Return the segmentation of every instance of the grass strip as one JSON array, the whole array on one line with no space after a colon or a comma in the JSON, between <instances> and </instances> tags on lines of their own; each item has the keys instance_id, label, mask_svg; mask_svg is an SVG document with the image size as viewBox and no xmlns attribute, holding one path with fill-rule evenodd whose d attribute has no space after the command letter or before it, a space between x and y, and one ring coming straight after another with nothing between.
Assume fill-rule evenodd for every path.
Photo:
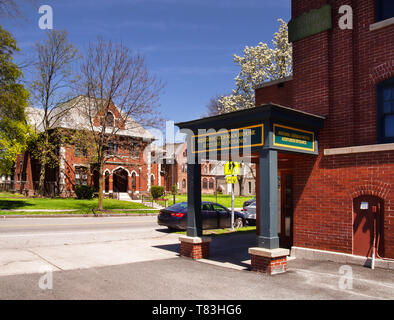
<instances>
[{"instance_id":1,"label":"grass strip","mask_svg":"<svg viewBox=\"0 0 394 320\"><path fill-rule=\"evenodd\" d=\"M256 226L245 226L247 227L243 227L232 230L231 228L217 229L203 230L203 236L214 236L226 234L230 234L240 232L255 232L256 230ZM186 235L186 231L177 231L179 232L174 232L177 234Z\"/></svg>"}]
</instances>

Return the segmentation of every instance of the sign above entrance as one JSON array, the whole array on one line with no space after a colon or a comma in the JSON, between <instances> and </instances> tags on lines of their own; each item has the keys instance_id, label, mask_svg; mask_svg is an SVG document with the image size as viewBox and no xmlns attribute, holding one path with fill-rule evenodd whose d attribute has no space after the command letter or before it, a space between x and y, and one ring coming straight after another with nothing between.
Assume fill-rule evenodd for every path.
<instances>
[{"instance_id":1,"label":"sign above entrance","mask_svg":"<svg viewBox=\"0 0 394 320\"><path fill-rule=\"evenodd\" d=\"M331 5L326 5L319 9L314 9L296 18L291 20L288 25L289 37L289 42L294 42L305 38L319 33L328 30L332 28L332 9Z\"/></svg>"},{"instance_id":2,"label":"sign above entrance","mask_svg":"<svg viewBox=\"0 0 394 320\"><path fill-rule=\"evenodd\" d=\"M273 124L273 145L275 146L282 147L288 149L301 150L306 151L315 152L315 136L314 132L299 129L277 124Z\"/></svg>"},{"instance_id":3,"label":"sign above entrance","mask_svg":"<svg viewBox=\"0 0 394 320\"><path fill-rule=\"evenodd\" d=\"M249 147L256 147L264 145L264 125L261 124L245 127L228 130L221 130L213 132L209 132L193 136L191 140L192 153L195 154L203 152L221 151L235 149L243 149Z\"/></svg>"}]
</instances>

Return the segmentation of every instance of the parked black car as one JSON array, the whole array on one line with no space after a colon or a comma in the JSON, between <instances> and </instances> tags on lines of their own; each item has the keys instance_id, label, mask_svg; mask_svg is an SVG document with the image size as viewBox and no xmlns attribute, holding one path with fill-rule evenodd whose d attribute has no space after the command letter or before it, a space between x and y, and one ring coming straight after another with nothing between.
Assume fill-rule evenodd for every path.
<instances>
[{"instance_id":1,"label":"parked black car","mask_svg":"<svg viewBox=\"0 0 394 320\"><path fill-rule=\"evenodd\" d=\"M211 202L202 202L201 208L202 218L202 225L203 229L231 228L231 210L219 204ZM166 226L170 229L187 230L187 202L182 202L160 210L158 217L158 224L162 226ZM234 227L239 228L245 225L245 214L235 211L234 214Z\"/></svg>"},{"instance_id":2,"label":"parked black car","mask_svg":"<svg viewBox=\"0 0 394 320\"><path fill-rule=\"evenodd\" d=\"M246 210L246 207L253 203L255 200L256 202L256 197L252 197L254 198L248 200L243 203L243 210Z\"/></svg>"}]
</instances>

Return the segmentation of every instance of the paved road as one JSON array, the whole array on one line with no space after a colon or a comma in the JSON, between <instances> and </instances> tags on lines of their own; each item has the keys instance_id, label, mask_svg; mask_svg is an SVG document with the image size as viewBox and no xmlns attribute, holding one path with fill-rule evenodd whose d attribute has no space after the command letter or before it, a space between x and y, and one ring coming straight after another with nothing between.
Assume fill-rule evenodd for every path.
<instances>
[{"instance_id":1,"label":"paved road","mask_svg":"<svg viewBox=\"0 0 394 320\"><path fill-rule=\"evenodd\" d=\"M169 233L166 228L158 227L155 216L138 216L140 217L66 218L36 218L4 219L0 220L0 275L7 275L29 273L36 273L46 267L50 267L56 270L67 270L120 264L159 259L165 259L174 257L178 254L172 251L158 249L158 246L178 243L178 235Z\"/></svg>"},{"instance_id":2,"label":"paved road","mask_svg":"<svg viewBox=\"0 0 394 320\"><path fill-rule=\"evenodd\" d=\"M155 216L136 216L134 217L85 217L63 218L18 218L0 219L0 249L11 248L35 247L53 245L67 245L81 243L94 243L114 240L114 241L164 235L165 233L156 231L156 229L165 230L157 225Z\"/></svg>"}]
</instances>

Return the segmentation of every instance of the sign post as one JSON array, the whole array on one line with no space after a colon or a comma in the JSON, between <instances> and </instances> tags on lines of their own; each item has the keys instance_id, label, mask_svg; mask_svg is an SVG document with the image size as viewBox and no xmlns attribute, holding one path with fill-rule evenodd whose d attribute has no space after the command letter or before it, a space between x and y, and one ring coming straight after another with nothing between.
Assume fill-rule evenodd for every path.
<instances>
[{"instance_id":1,"label":"sign post","mask_svg":"<svg viewBox=\"0 0 394 320\"><path fill-rule=\"evenodd\" d=\"M231 229L234 230L234 183L232 183L232 190L231 205L232 205L231 212Z\"/></svg>"},{"instance_id":2,"label":"sign post","mask_svg":"<svg viewBox=\"0 0 394 320\"><path fill-rule=\"evenodd\" d=\"M225 164L225 168L224 169L226 177L226 182L231 184L231 229L234 230L234 197L234 185L237 181L237 176L240 172L240 164L236 162L230 161Z\"/></svg>"}]
</instances>

